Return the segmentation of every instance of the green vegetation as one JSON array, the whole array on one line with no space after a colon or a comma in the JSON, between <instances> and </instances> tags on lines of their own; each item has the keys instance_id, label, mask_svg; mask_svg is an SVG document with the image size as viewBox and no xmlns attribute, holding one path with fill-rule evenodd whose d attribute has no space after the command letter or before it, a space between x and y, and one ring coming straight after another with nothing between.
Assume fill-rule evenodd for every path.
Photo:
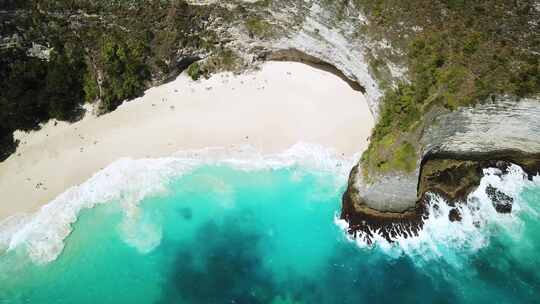
<instances>
[{"instance_id":1,"label":"green vegetation","mask_svg":"<svg viewBox=\"0 0 540 304\"><path fill-rule=\"evenodd\" d=\"M103 114L113 110L125 100L141 95L152 80L157 81L169 78L179 72L177 51L183 48L193 53L194 50L219 53L223 64L228 64L227 54L220 54L217 35L205 28L210 14L226 15L219 6L192 6L183 1L169 1L135 2L98 0L94 1L9 1L4 8L24 10L24 13L8 15L9 20L0 20L0 31L4 38L17 34L18 45L0 48L0 161L9 156L16 147L12 133L16 130L29 130L38 129L40 124L52 118L74 122L82 116L82 103L99 101L99 111ZM49 60L34 57L27 52L34 42L52 49Z\"/></svg>"},{"instance_id":2,"label":"green vegetation","mask_svg":"<svg viewBox=\"0 0 540 304\"><path fill-rule=\"evenodd\" d=\"M118 36L104 36L101 51L101 58L104 74L103 90L104 92L100 106L101 112L109 112L115 109L121 104L123 100L135 97L141 95L144 91L145 87L145 81L150 79L150 74L145 62L148 52L143 42L132 39L121 40Z\"/></svg>"},{"instance_id":3,"label":"green vegetation","mask_svg":"<svg viewBox=\"0 0 540 304\"><path fill-rule=\"evenodd\" d=\"M217 51L209 58L204 62L204 70L206 75L217 72L222 71L236 71L241 64L243 63L241 58L233 51L229 49L222 49Z\"/></svg>"},{"instance_id":4,"label":"green vegetation","mask_svg":"<svg viewBox=\"0 0 540 304\"><path fill-rule=\"evenodd\" d=\"M44 93L41 98L49 104L49 118L53 118L66 121L73 121L79 118L82 114L82 110L80 106L84 101L83 78L86 68L83 57L82 50L76 46L68 48L55 50L51 52L51 57L48 63L48 68L47 75L45 80Z\"/></svg>"},{"instance_id":5,"label":"green vegetation","mask_svg":"<svg viewBox=\"0 0 540 304\"><path fill-rule=\"evenodd\" d=\"M40 123L52 118L69 121L77 120L82 114L81 105L85 99L82 87L82 82L85 66L81 56L80 49L69 47L64 47L52 52L49 61L27 56L26 51L20 48L3 49L0 53L0 109L0 141L1 145L0 152L0 159L6 158L15 148L12 135L13 130L23 130L27 131L37 129Z\"/></svg>"},{"instance_id":6,"label":"green vegetation","mask_svg":"<svg viewBox=\"0 0 540 304\"><path fill-rule=\"evenodd\" d=\"M99 90L97 82L93 73L94 71L91 69L89 67L84 75L83 84L84 82L83 88L85 96L85 101L89 103L93 103L99 96Z\"/></svg>"},{"instance_id":7,"label":"green vegetation","mask_svg":"<svg viewBox=\"0 0 540 304\"><path fill-rule=\"evenodd\" d=\"M245 22L245 25L248 30L250 34L250 35L261 38L266 38L271 36L272 34L272 25L265 20L261 18L257 17L250 17L252 18L248 18Z\"/></svg>"},{"instance_id":8,"label":"green vegetation","mask_svg":"<svg viewBox=\"0 0 540 304\"><path fill-rule=\"evenodd\" d=\"M47 64L41 60L34 58L29 58L21 49L2 50L0 58L0 90L3 92L0 96L0 118L2 130L12 130L16 129L27 130L35 129L37 123L48 116L48 107L39 100L43 93L44 80L47 76Z\"/></svg>"},{"instance_id":9,"label":"green vegetation","mask_svg":"<svg viewBox=\"0 0 540 304\"><path fill-rule=\"evenodd\" d=\"M231 10L222 5L192 6L185 1L51 1L12 1L7 2L5 9L28 10L27 14L9 16L9 22L0 22L0 30L5 37L17 33L21 41L18 47L0 50L0 159L8 155L15 145L11 133L15 130L32 130L51 118L72 121L80 117L82 103L98 101L101 114L113 110L124 101L140 95L149 84L173 77L186 66L179 67L179 60L211 54L205 59L189 66L187 73L195 80L218 71L236 71L245 63L210 26L216 21L235 26L243 25L254 38L271 38L280 31L263 16L266 7L277 4L268 0L251 4L239 3ZM361 10L369 21L358 25L357 32L375 41L388 41L392 49L372 42L367 55L370 73L376 77L385 92L378 122L372 134L370 146L363 159L364 166L371 172L398 170L411 171L416 163L416 147L424 122L425 113L432 109L454 109L486 100L495 95L531 96L540 93L540 14L532 0L519 1L507 0L479 1L447 0L355 0L339 1L321 0L323 8L336 15L335 22L357 19L357 9ZM49 61L29 56L27 51L33 41L53 49ZM408 67L407 80L393 78L388 62Z\"/></svg>"},{"instance_id":10,"label":"green vegetation","mask_svg":"<svg viewBox=\"0 0 540 304\"><path fill-rule=\"evenodd\" d=\"M417 154L413 145L407 140L403 138L397 138L396 135L398 132L394 133L390 133L379 140L372 140L368 149L362 156L362 163L370 169L380 173L387 173L393 171L413 172L416 167L417 161ZM369 182L370 178L367 170L363 170L364 176Z\"/></svg>"},{"instance_id":11,"label":"green vegetation","mask_svg":"<svg viewBox=\"0 0 540 304\"><path fill-rule=\"evenodd\" d=\"M229 49L224 49L215 52L215 54L203 61L199 62L195 62L190 65L187 70L187 74L195 81L203 77L207 78L213 73L224 71L236 71L242 63L241 59L236 53Z\"/></svg>"},{"instance_id":12,"label":"green vegetation","mask_svg":"<svg viewBox=\"0 0 540 304\"><path fill-rule=\"evenodd\" d=\"M395 155L388 163L384 163L380 168L384 171L393 170L395 169L407 172L410 172L414 170L416 165L416 160L417 158L415 149L410 143L406 142L398 147L395 151Z\"/></svg>"},{"instance_id":13,"label":"green vegetation","mask_svg":"<svg viewBox=\"0 0 540 304\"><path fill-rule=\"evenodd\" d=\"M370 57L370 72L382 82L385 93L380 111L380 118L372 134L370 146L363 158L363 165L370 173L385 172L389 170L410 171L415 168L410 165L416 163L412 152L403 141L407 141L409 145L416 146L425 113L434 107L440 107L452 110L487 100L492 96L506 94L521 97L540 94L540 40L538 34L540 13L536 11L532 1L517 2L502 0L488 1L472 1L440 0L436 1L418 0L409 1L387 0L378 0L367 2L354 1L356 5L362 8L370 22L362 31L376 40L384 39L390 41L396 53L405 54L396 58L384 50L371 50L379 55ZM393 85L388 83L381 61L393 61L408 66L407 82L396 80Z\"/></svg>"},{"instance_id":14,"label":"green vegetation","mask_svg":"<svg viewBox=\"0 0 540 304\"><path fill-rule=\"evenodd\" d=\"M30 46L24 42L16 47L0 49L0 122L0 160L6 159L16 146L12 134L15 130L34 130L39 128L40 123L53 119L72 122L81 118L83 113L82 104L86 101L91 102L101 97L100 109L102 113L114 110L123 100L141 95L150 76L145 61L148 55L147 47L140 38L130 39L110 31L102 37L101 34L92 36L85 32L89 39L85 42L72 33L65 31L64 27L56 26L60 21L36 14L31 22L21 24L31 26L26 35L40 35L32 38L36 40L46 37L42 45L50 45L50 54L48 59L34 57L27 50ZM89 63L93 60L93 64L100 67L103 80L100 93L94 70ZM43 29L32 27L32 22L44 24L47 19L52 24ZM85 43L96 47L93 51L85 46Z\"/></svg>"},{"instance_id":15,"label":"green vegetation","mask_svg":"<svg viewBox=\"0 0 540 304\"><path fill-rule=\"evenodd\" d=\"M195 81L199 79L202 75L202 72L200 64L198 62L194 62L189 66L187 70L187 74Z\"/></svg>"}]
</instances>

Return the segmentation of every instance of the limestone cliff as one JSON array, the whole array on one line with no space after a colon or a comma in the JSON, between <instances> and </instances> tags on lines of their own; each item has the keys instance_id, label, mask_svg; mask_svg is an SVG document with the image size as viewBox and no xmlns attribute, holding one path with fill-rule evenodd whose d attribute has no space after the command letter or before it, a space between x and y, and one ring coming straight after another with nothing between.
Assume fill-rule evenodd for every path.
<instances>
[{"instance_id":1,"label":"limestone cliff","mask_svg":"<svg viewBox=\"0 0 540 304\"><path fill-rule=\"evenodd\" d=\"M380 115L371 139L369 150L364 154L357 169L353 170L343 201L342 218L347 220L352 234L362 231L369 243L372 231L377 230L390 241L397 234L407 234L418 232L426 215L427 192L437 193L447 198L451 204L461 201L478 185L483 168L490 166L505 170L510 162L520 164L530 176L538 173L540 158L538 115L540 87L539 69L540 49L539 23L540 7L537 1L514 2L500 1L476 3L437 1L412 1L405 3L393 1L380 1L375 3L365 2L360 4L367 17L369 32L382 39L389 40L393 49L403 51L385 59L393 61L400 57L407 68L405 80L384 87L384 94L380 101ZM504 195L490 191L501 201ZM508 207L495 206L497 210L507 211ZM459 215L453 214L452 219L459 220Z\"/></svg>"},{"instance_id":2,"label":"limestone cliff","mask_svg":"<svg viewBox=\"0 0 540 304\"><path fill-rule=\"evenodd\" d=\"M390 240L395 233L414 232L422 227L422 217L426 215L426 193L433 193L444 196L450 203L463 202L468 194L479 185L483 168L496 167L505 170L510 163L519 164L531 176L540 173L540 99L521 99L504 97L480 104L451 111L440 109L434 109L423 118L429 121L422 133L419 148L420 153L415 170L409 174L386 175L371 183L365 182L363 174L357 169L351 173L348 189L344 196L342 218L349 221L351 234L360 231L368 231L374 228L381 229L381 234Z\"/></svg>"},{"instance_id":3,"label":"limestone cliff","mask_svg":"<svg viewBox=\"0 0 540 304\"><path fill-rule=\"evenodd\" d=\"M50 1L11 3L0 12L1 26L0 43L5 70L0 71L5 77L0 85L6 88L0 101L0 120L7 122L0 127L0 139L8 149L0 151L1 159L13 152L12 131L38 129L40 123L51 118L62 120L76 120L80 118L84 102L92 105L95 113L102 114L113 110L124 101L140 95L147 88L169 80L185 69L193 78L206 77L212 73L224 70L238 72L255 68L264 60L288 60L305 62L333 72L348 82L353 88L365 92L372 112L377 117L382 92L378 81L373 77L367 56L371 56L372 40L358 30L357 25L365 21L358 7L353 3L336 3L318 0L306 1L184 1L114 2L96 0L72 2ZM18 83L20 87L31 86L34 91L30 94L44 101L37 105L34 98L28 98L12 83ZM53 78L59 75L72 80L63 84ZM31 52L35 47L46 51L49 56L43 57L40 52ZM68 101L64 93L67 89L73 93ZM29 121L17 119L21 117L30 117ZM25 106L18 107L13 100ZM29 70L21 74L16 71Z\"/></svg>"},{"instance_id":4,"label":"limestone cliff","mask_svg":"<svg viewBox=\"0 0 540 304\"><path fill-rule=\"evenodd\" d=\"M538 169L540 146L540 36L540 6L536 0L520 1L497 0L485 2L413 0L345 1L310 0L146 1L88 1L70 1L10 2L0 9L1 31L2 69L0 120L1 159L14 150L12 131L33 129L48 119L74 120L79 118L82 103L91 103L98 114L111 111L124 101L139 95L148 87L166 81L186 69L191 77L200 78L221 70L240 72L254 68L265 60L301 61L331 71L365 94L371 110L377 121L368 150L351 173L348 189L344 196L342 217L350 222L351 233L371 227L384 228L387 238L400 231L415 231L421 227L424 192L434 191L456 198L463 197L475 184L483 166L501 164L496 161L507 161L521 164L533 175ZM33 88L31 94L23 94L13 83ZM66 89L73 93L68 100L64 97ZM56 81L59 74L70 81ZM34 96L40 96L43 102L36 104Z\"/></svg>"}]
</instances>

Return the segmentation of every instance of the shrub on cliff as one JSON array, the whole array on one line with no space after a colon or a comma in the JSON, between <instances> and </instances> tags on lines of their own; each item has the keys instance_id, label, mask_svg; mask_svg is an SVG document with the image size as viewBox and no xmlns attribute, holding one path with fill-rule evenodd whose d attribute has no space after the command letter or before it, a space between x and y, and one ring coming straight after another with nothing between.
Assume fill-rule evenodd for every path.
<instances>
[{"instance_id":1,"label":"shrub on cliff","mask_svg":"<svg viewBox=\"0 0 540 304\"><path fill-rule=\"evenodd\" d=\"M410 1L389 0L359 1L353 3L363 10L369 22L358 27L375 40L385 40L393 46L390 50L370 50L378 56L368 56L373 76L381 78L378 67L381 61L394 61L407 67L406 81L398 81L391 86L385 78L380 79L385 92L382 102L379 121L373 131L369 148L363 162L366 171L376 173L395 165L393 169L403 172L402 160L417 161L408 157L400 159L404 139L416 147L422 129L424 114L435 106L452 110L486 100L491 96L508 94L520 97L540 94L540 23L540 12L534 1L522 1L518 2L505 0L481 1L414 0Z\"/></svg>"},{"instance_id":2,"label":"shrub on cliff","mask_svg":"<svg viewBox=\"0 0 540 304\"><path fill-rule=\"evenodd\" d=\"M201 76L203 74L199 63L198 62L194 62L188 67L187 72L188 75L192 80L197 81Z\"/></svg>"},{"instance_id":3,"label":"shrub on cliff","mask_svg":"<svg viewBox=\"0 0 540 304\"><path fill-rule=\"evenodd\" d=\"M149 80L150 74L145 62L148 51L145 43L135 39L123 39L116 35L104 36L101 51L101 58L104 74L102 103L100 105L102 112L108 112L113 110L120 105L123 100L133 98L142 94L145 88L145 81Z\"/></svg>"},{"instance_id":4,"label":"shrub on cliff","mask_svg":"<svg viewBox=\"0 0 540 304\"><path fill-rule=\"evenodd\" d=\"M43 97L49 105L49 118L53 118L66 121L74 121L81 117L83 111L81 106L84 101L83 78L86 67L81 49L74 48L70 50L61 50L52 52L46 77Z\"/></svg>"},{"instance_id":5,"label":"shrub on cliff","mask_svg":"<svg viewBox=\"0 0 540 304\"><path fill-rule=\"evenodd\" d=\"M79 118L82 113L80 105L84 102L84 93L82 89L82 83L85 67L80 51L76 48L59 48L53 51L49 61L29 56L24 49L20 48L3 49L0 53L0 147L0 152L5 158L13 150L14 145L12 133L16 130L22 130L26 131L38 129L39 124L53 118L60 120L74 121Z\"/></svg>"}]
</instances>

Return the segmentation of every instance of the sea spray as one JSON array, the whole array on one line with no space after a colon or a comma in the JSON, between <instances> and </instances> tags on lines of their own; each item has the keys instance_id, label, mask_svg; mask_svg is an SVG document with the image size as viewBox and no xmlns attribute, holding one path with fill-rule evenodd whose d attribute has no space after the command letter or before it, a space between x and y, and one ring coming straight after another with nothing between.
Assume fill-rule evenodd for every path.
<instances>
[{"instance_id":1,"label":"sea spray","mask_svg":"<svg viewBox=\"0 0 540 304\"><path fill-rule=\"evenodd\" d=\"M370 231L373 235L371 245L366 240L365 234L361 232L354 238L349 237L350 241L354 242L361 248L376 248L395 258L404 255L412 257L416 263L422 264L430 260L442 259L456 267L462 266L463 256L467 254L472 254L489 245L489 240L496 234L504 234L514 238L520 238L522 222L519 215L525 209L530 209L528 205L520 195L524 188L540 186L540 176L535 177L530 182L523 170L518 165L511 165L505 174L496 168L487 168L482 171L484 175L477 189L468 195L466 202L458 203L452 206L441 197L435 194L430 194L427 209L428 216L424 219L423 228L415 235L410 234L397 236L390 242L383 237L378 231ZM493 200L487 195L486 190L490 185L513 199L512 212L509 214L502 214L496 211ZM346 222L336 217L335 221L346 233L348 226ZM452 210L457 211L461 218L459 221L452 221L449 216Z\"/></svg>"},{"instance_id":2,"label":"sea spray","mask_svg":"<svg viewBox=\"0 0 540 304\"><path fill-rule=\"evenodd\" d=\"M429 225L433 230L426 238L432 243L417 241L417 246L406 252L380 246L362 247L346 240L346 234L333 223L333 218L340 209L341 197L346 185L346 169L343 175L337 171L305 167L297 163L286 166L248 170L243 166L215 162L195 166L167 179L156 193L147 194L129 213L121 203L100 204L80 211L69 236L65 239L62 254L49 263L37 264L28 258L23 245L0 255L0 303L67 303L243 303L258 304L291 301L295 303L390 303L398 299L403 303L534 303L540 296L540 260L537 253L540 249L540 223L538 219L540 188L535 182L515 179L524 185L519 194L519 208L504 216L513 220L491 226L491 218L479 226L472 225L473 232L485 233L478 249L463 248L454 244L436 243L450 240L447 230L455 228L443 216L449 212L443 205L433 209L441 212L439 225ZM126 219L132 219L131 225L124 226ZM137 240L137 232L141 230L141 239ZM504 182L505 177L494 176Z\"/></svg>"},{"instance_id":3,"label":"sea spray","mask_svg":"<svg viewBox=\"0 0 540 304\"><path fill-rule=\"evenodd\" d=\"M152 159L120 159L97 173L84 183L67 190L34 214L14 216L0 223L0 252L13 250L22 246L35 263L47 263L55 260L64 248L64 240L70 233L72 224L75 223L81 210L95 207L96 205L114 202L120 204L126 215L121 231L128 243L144 252L149 252L159 244L161 228L143 224L140 228L138 203L147 196L166 192L166 185L172 178L176 178L198 167L205 165L228 166L241 170L273 170L290 167L312 168L322 172L331 172L344 180L357 157L345 158L338 155L334 150L314 144L298 143L282 153L272 154L262 154L253 147L246 145L235 148L208 148L196 150L180 151L168 158ZM337 189L343 180L335 184Z\"/></svg>"}]
</instances>

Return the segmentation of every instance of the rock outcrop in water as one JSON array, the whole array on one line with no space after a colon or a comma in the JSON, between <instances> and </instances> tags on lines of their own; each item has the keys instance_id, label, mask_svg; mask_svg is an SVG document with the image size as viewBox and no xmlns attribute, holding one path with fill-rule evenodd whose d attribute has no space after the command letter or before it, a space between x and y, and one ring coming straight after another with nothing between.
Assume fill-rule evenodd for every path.
<instances>
[{"instance_id":1,"label":"rock outcrop in water","mask_svg":"<svg viewBox=\"0 0 540 304\"><path fill-rule=\"evenodd\" d=\"M385 176L380 181L370 184L362 182L363 176L355 169L351 175L348 189L344 196L342 218L349 222L351 234L360 231L370 233L369 228L380 229L383 236L390 240L395 232L397 223L399 232L403 234L416 233L422 226L422 218L425 217L430 193L436 194L446 199L451 205L465 202L468 194L477 188L485 168L498 168L503 174L512 163L521 166L529 178L540 173L540 105L538 100L530 99L516 101L506 98L451 112L445 111L434 114L432 120L422 134L421 159L419 159L417 168L412 174L403 176ZM512 199L505 194L492 187L487 190L497 212L506 213L511 211ZM460 220L460 215L455 213L451 214L451 220Z\"/></svg>"},{"instance_id":2,"label":"rock outcrop in water","mask_svg":"<svg viewBox=\"0 0 540 304\"><path fill-rule=\"evenodd\" d=\"M362 235L363 240L370 244L372 241L373 233L377 232L387 240L391 240L399 235L412 235L417 233L422 227L422 219L425 214L424 204L404 204L408 200L401 200L397 193L390 195L384 194L384 189L397 185L393 190L400 188L412 186L405 184L389 184L393 181L387 184L378 184L379 188L375 190L368 185L364 185L361 181L355 180L359 175L359 167L355 166L351 172L348 187L343 196L341 219L345 220L348 224L348 233L355 237ZM366 201L365 197L370 195L369 191L376 194L374 200Z\"/></svg>"},{"instance_id":3,"label":"rock outcrop in water","mask_svg":"<svg viewBox=\"0 0 540 304\"><path fill-rule=\"evenodd\" d=\"M394 42L393 47L401 50L406 64L408 81L385 88L379 118L371 139L370 146L359 164L361 168L351 174L348 189L344 196L342 218L349 222L349 231L354 234L361 232L369 239L374 229L390 241L398 225L397 232L406 235L421 230L422 219L426 214L429 193L433 192L447 198L452 205L463 200L479 183L483 168L498 165L501 161L515 163L524 167L530 177L538 172L540 129L538 124L539 118L540 82L537 76L540 56L538 40L539 24L540 7L533 0L519 4L503 1L467 3L454 3L434 1L408 1L404 4L383 1L383 5L373 4L367 15L369 22L383 25L382 36L393 42L410 39L404 46ZM488 195L494 198L496 211L508 212L511 207L502 193L489 191ZM406 14L394 12L401 6L414 6ZM450 220L460 220L460 215L452 211ZM527 64L523 60L533 65L520 71Z\"/></svg>"},{"instance_id":4,"label":"rock outcrop in water","mask_svg":"<svg viewBox=\"0 0 540 304\"><path fill-rule=\"evenodd\" d=\"M538 39L540 8L535 1L452 2L442 1L356 1L289 0L269 1L211 0L128 2L95 0L82 2L42 1L34 3L12 1L0 8L1 29L0 50L9 53L2 59L15 71L38 65L40 70L21 75L37 75L31 79L13 77L15 83L31 83L36 90L29 99L18 89L0 102L0 140L0 161L15 150L12 131L34 129L49 118L72 120L85 101L92 101L95 112L104 113L113 110L125 100L135 97L149 87L166 81L186 69L194 79L219 71L243 72L267 60L283 60L304 62L335 73L356 89L363 92L378 123L373 133L370 148L351 174L347 191L344 195L342 218L348 221L350 232L379 230L388 239L399 233L415 233L420 229L425 215L426 193L432 192L460 202L478 185L483 167L491 166L502 167L508 162L520 164L531 176L538 172L540 145L540 91ZM48 75L67 75L58 71L71 72L70 91L79 93L68 106L51 102L66 95L49 85L55 81L41 81ZM489 190L500 212L508 212L510 204L504 194ZM12 99L25 106L13 107ZM37 106L34 95L43 97ZM452 214L452 220L459 220L459 214ZM16 48L18 57L8 52ZM16 74L8 69L5 73L9 76Z\"/></svg>"},{"instance_id":5,"label":"rock outcrop in water","mask_svg":"<svg viewBox=\"0 0 540 304\"><path fill-rule=\"evenodd\" d=\"M490 198L493 202L494 207L498 213L509 213L513 210L512 209L513 198L502 192L498 190L494 187L490 185L486 189L486 193Z\"/></svg>"}]
</instances>

